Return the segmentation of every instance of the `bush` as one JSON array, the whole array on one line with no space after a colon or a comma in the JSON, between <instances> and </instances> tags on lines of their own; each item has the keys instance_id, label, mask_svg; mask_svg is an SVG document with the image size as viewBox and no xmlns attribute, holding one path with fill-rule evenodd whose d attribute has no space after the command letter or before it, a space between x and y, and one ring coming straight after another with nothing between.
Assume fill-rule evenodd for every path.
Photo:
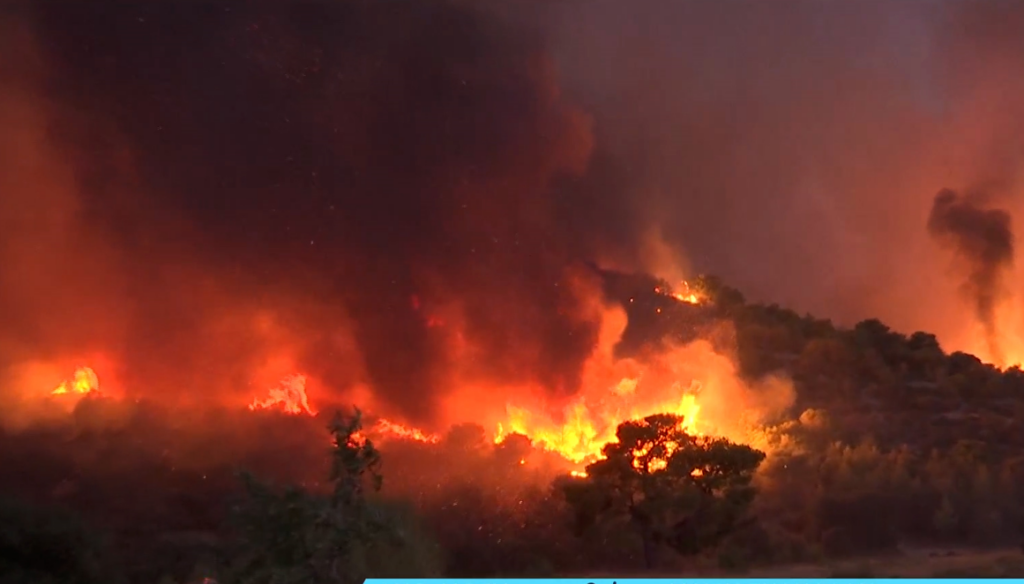
<instances>
[{"instance_id":1,"label":"bush","mask_svg":"<svg viewBox=\"0 0 1024 584\"><path fill-rule=\"evenodd\" d=\"M249 584L346 584L362 582L367 577L411 577L436 575L440 564L436 547L424 537L407 509L371 499L370 495L379 490L382 480L379 473L380 457L372 443L360 437L360 418L358 412L352 418L337 417L330 427L334 438L333 463L330 481L334 488L330 496L317 495L295 487L276 489L243 474L247 497L234 511L238 537L233 560L223 580L228 583Z\"/></svg>"}]
</instances>

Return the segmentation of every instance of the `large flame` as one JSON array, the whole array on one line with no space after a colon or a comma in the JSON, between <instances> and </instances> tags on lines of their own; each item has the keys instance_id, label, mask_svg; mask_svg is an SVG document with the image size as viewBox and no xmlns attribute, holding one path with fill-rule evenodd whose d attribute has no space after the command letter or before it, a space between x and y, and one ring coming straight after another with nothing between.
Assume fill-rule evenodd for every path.
<instances>
[{"instance_id":1,"label":"large flame","mask_svg":"<svg viewBox=\"0 0 1024 584\"><path fill-rule=\"evenodd\" d=\"M544 399L531 399L526 392L505 392L518 397L505 405L503 418L495 424L494 441L499 442L514 434L526 435L535 446L558 454L572 462L580 464L600 458L603 445L616 441L616 430L620 423L656 414L669 413L683 417L683 429L691 435L718 435L745 442L761 417L788 404L792 397L792 385L784 382L751 387L739 378L732 359L720 353L709 341L698 341L682 345L656 347L630 358L617 357L615 349L627 325L627 314L619 307L604 307L601 314L602 326L598 345L584 366L582 390L568 402L554 407ZM700 304L706 300L685 283L677 290L659 288L654 291L685 303Z\"/></svg>"},{"instance_id":2,"label":"large flame","mask_svg":"<svg viewBox=\"0 0 1024 584\"><path fill-rule=\"evenodd\" d=\"M99 391L99 383L98 376L92 368L88 367L79 367L75 371L72 379L63 381L50 393L53 395L63 395L70 394L83 395Z\"/></svg>"},{"instance_id":3,"label":"large flame","mask_svg":"<svg viewBox=\"0 0 1024 584\"><path fill-rule=\"evenodd\" d=\"M649 415L660 413L671 413L683 416L683 429L691 434L699 435L698 416L700 409L696 394L675 384L671 391L679 396L674 402L657 400L647 403L630 403L629 399L617 400L618 404L589 405L582 399L575 402L566 409L564 422L559 422L548 416L531 412L525 408L509 407L509 421L498 425L494 442L500 442L512 434L521 434L530 438L535 445L556 453L573 462L580 463L599 457L603 445L616 440L615 433L618 425L624 421L640 419ZM635 387L639 379L623 379L618 386Z\"/></svg>"},{"instance_id":4,"label":"large flame","mask_svg":"<svg viewBox=\"0 0 1024 584\"><path fill-rule=\"evenodd\" d=\"M270 389L268 397L263 399L254 399L248 408L252 410L269 409L277 409L289 414L301 414L316 415L316 411L311 408L306 392L307 376L297 374L288 376L281 380L277 386Z\"/></svg>"},{"instance_id":5,"label":"large flame","mask_svg":"<svg viewBox=\"0 0 1024 584\"><path fill-rule=\"evenodd\" d=\"M708 382L714 383L718 381L714 367L722 364L708 360L708 355L713 353L709 346L674 348L633 358L618 358L614 350L629 321L623 308L602 306L599 311L602 324L597 346L584 366L582 391L563 407L553 409L542 404L506 404L506 419L498 423L494 441L500 442L513 433L528 436L535 446L554 452L575 463L581 463L599 457L603 445L616 439L615 432L620 423L659 413L673 413L683 417L686 431L695 434L702 433L699 397ZM700 298L684 283L681 293L657 288L655 292L686 302L701 302Z\"/></svg>"},{"instance_id":6,"label":"large flame","mask_svg":"<svg viewBox=\"0 0 1024 584\"><path fill-rule=\"evenodd\" d=\"M683 429L691 435L721 435L744 442L746 438L738 433L740 412L751 405L752 389L738 379L732 360L719 352L709 341L697 341L682 345L657 345L628 358L615 353L629 320L622 306L609 306L598 293L583 291L593 303L585 317L599 319L601 326L595 347L583 366L580 390L570 398L554 398L542 387L510 387L494 381L484 384L457 375L450 380L456 389L452 396L458 407L447 412L449 423L472 421L482 424L497 444L516 434L527 437L534 447L559 455L575 467L600 458L603 445L616 441L616 430L622 422L668 412L682 417ZM272 410L292 415L315 416L317 412L307 394L307 375L294 372L296 363L284 357L253 373L253 381L285 375L263 395L251 398L247 405L250 410ZM372 399L351 402L367 410L373 421L357 438L437 444L441 436L405 423L400 419L380 417ZM456 361L466 361L471 353L458 313L444 317L431 317L451 344ZM73 378L60 383L51 393L83 395L99 390L97 373L88 366L77 369ZM687 304L704 304L705 298L684 281L677 288L656 287L653 292ZM418 310L421 302L415 296L411 301Z\"/></svg>"}]
</instances>

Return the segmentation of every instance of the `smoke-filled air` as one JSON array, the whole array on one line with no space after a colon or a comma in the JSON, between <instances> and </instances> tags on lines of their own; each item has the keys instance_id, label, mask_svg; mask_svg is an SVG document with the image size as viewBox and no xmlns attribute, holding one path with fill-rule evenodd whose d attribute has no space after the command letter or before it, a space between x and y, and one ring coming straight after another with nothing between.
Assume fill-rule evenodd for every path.
<instances>
[{"instance_id":1,"label":"smoke-filled air","mask_svg":"<svg viewBox=\"0 0 1024 584\"><path fill-rule=\"evenodd\" d=\"M0 462L15 478L0 488L0 549L0 582L357 583L370 576L494 576L800 574L948 575L998 564L1002 576L1024 573L1023 441L1013 433L1024 415L1024 273L1014 256L1024 166L1024 3L998 0L868 1L511 1L117 2L19 2L0 11Z\"/></svg>"},{"instance_id":2,"label":"smoke-filled air","mask_svg":"<svg viewBox=\"0 0 1024 584\"><path fill-rule=\"evenodd\" d=\"M1012 268L1014 256L1014 237L1009 213L1001 209L987 209L971 198L962 196L951 190L945 188L936 195L928 222L929 232L942 243L954 250L959 259L964 265L964 291L974 308L976 317L982 326L990 355L1000 366L1006 359L1000 342L996 310L998 305L1007 295L1005 279L1008 271Z\"/></svg>"}]
</instances>

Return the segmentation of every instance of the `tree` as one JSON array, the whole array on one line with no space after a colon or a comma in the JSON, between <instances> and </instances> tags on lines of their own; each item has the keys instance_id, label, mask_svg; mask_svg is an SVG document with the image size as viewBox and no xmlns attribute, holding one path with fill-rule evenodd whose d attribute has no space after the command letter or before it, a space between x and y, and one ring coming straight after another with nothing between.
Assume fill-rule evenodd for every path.
<instances>
[{"instance_id":1,"label":"tree","mask_svg":"<svg viewBox=\"0 0 1024 584\"><path fill-rule=\"evenodd\" d=\"M691 283L691 289L701 296L710 300L715 307L724 314L735 315L745 304L746 300L742 293L735 289L726 285L717 277L710 275L701 275Z\"/></svg>"},{"instance_id":2,"label":"tree","mask_svg":"<svg viewBox=\"0 0 1024 584\"><path fill-rule=\"evenodd\" d=\"M243 584L346 584L360 582L367 576L424 576L434 571L436 554L429 542L425 542L410 520L406 510L369 499L369 495L381 489L382 480L379 470L382 460L372 442L361 437L360 413L350 417L336 416L329 428L334 439L330 479L333 489L329 497L321 497L294 486L279 491L243 474L248 499L236 511L241 538L236 560L225 581Z\"/></svg>"},{"instance_id":3,"label":"tree","mask_svg":"<svg viewBox=\"0 0 1024 584\"><path fill-rule=\"evenodd\" d=\"M645 565L653 568L658 547L665 545L684 555L689 555L716 544L748 520L746 513L756 493L751 481L753 474L765 457L763 453L747 446L734 444L724 439L692 436L683 431L682 416L660 414L621 424L617 430L617 441L605 445L602 451L605 458L587 466L585 477L567 479L560 485L576 516L578 530L584 530L599 521L620 521L633 527L642 542Z\"/></svg>"}]
</instances>

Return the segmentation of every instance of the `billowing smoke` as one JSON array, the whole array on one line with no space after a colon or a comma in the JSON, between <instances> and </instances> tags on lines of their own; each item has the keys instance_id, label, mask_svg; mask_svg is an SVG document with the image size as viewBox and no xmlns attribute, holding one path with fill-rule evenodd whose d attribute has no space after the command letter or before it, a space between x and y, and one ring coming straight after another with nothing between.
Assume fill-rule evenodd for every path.
<instances>
[{"instance_id":1,"label":"billowing smoke","mask_svg":"<svg viewBox=\"0 0 1024 584\"><path fill-rule=\"evenodd\" d=\"M218 0L211 3L25 3L27 10L2 15L0 174L0 382L5 393L55 382L79 364L100 363L100 385L176 399L243 399L298 371L309 374L311 393L330 392L341 400L370 392L408 421L428 420L454 384L480 387L497 378L512 387L540 387L558 398L575 393L598 332L589 297L597 289L576 266L586 260L628 271L664 271L663 257L721 276L749 296L847 322L878 316L896 328L934 330L950 348L963 348L955 295L940 289L944 261L920 226L920 211L941 184L1016 179L1024 95L1019 76L1024 10L1006 3L764 2L472 2L442 0L397 4L364 0L299 4Z\"/></svg>"},{"instance_id":2,"label":"billowing smoke","mask_svg":"<svg viewBox=\"0 0 1024 584\"><path fill-rule=\"evenodd\" d=\"M460 382L498 380L513 386L541 387L554 396L571 396L579 388L582 363L596 344L599 323L583 307L595 288L578 262L599 257L604 249L627 248L634 236L625 199L600 180L610 169L584 177L594 150L593 120L564 97L544 41L536 32L490 12L449 2L421 2L398 9L385 3L355 1L303 5L247 3L111 5L37 6L25 48L37 58L33 76L11 76L31 117L6 108L29 136L7 138L29 163L9 164L4 198L18 227L0 233L9 267L2 282L4 329L7 365L73 351L112 356L120 384L131 391L209 399L231 386L242 392L295 370L306 372L322 387L341 392L370 388L382 406L411 421L428 422L459 369Z\"/></svg>"},{"instance_id":3,"label":"billowing smoke","mask_svg":"<svg viewBox=\"0 0 1024 584\"><path fill-rule=\"evenodd\" d=\"M992 358L1001 365L1004 360L1004 353L1001 347L996 312L998 304L1006 292L1006 277L1014 261L1014 239L1010 214L1006 210L986 207L979 196L963 195L949 189L943 189L935 197L927 225L929 233L941 243L952 249L963 263L966 275L963 289L972 302L975 315L983 328Z\"/></svg>"}]
</instances>

